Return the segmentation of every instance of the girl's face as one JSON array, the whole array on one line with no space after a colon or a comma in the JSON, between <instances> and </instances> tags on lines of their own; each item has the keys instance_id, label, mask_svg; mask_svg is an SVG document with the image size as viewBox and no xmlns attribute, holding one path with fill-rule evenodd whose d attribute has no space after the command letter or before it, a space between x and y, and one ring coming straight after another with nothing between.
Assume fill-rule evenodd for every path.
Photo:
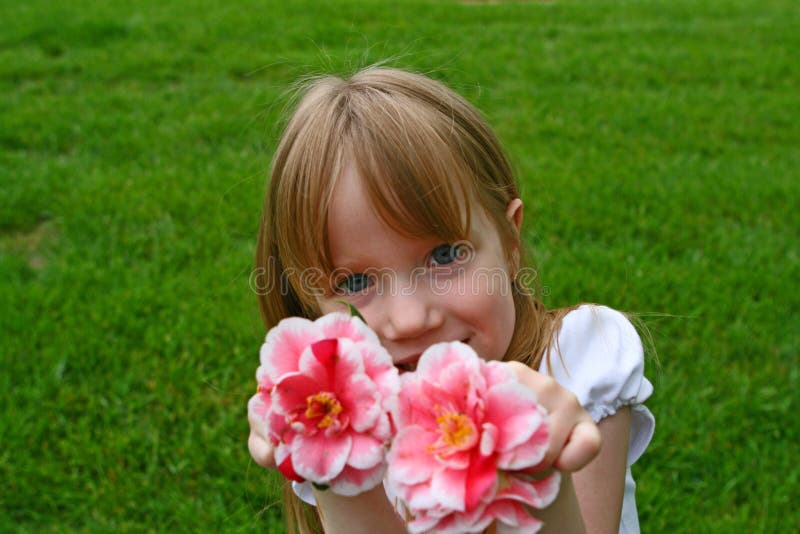
<instances>
[{"instance_id":1,"label":"girl's face","mask_svg":"<svg viewBox=\"0 0 800 534\"><path fill-rule=\"evenodd\" d=\"M502 359L511 341L515 325L515 310L507 262L496 230L480 209L473 212L469 241L445 244L438 238L412 238L401 235L385 224L374 210L363 188L359 175L353 166L347 166L335 188L328 218L329 243L334 269L330 282L333 293L319 300L321 312L344 311L340 298L356 306L401 370L413 370L420 355L428 347L436 342L459 341L467 343L485 360ZM511 204L517 207L506 215L518 228L521 218L521 203L517 200Z\"/></svg>"}]
</instances>

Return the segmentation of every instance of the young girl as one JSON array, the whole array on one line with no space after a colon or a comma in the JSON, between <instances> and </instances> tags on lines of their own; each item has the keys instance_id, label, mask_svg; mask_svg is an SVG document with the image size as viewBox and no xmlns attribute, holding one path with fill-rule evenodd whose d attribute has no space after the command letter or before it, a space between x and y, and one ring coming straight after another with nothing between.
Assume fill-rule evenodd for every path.
<instances>
[{"instance_id":1,"label":"young girl","mask_svg":"<svg viewBox=\"0 0 800 534\"><path fill-rule=\"evenodd\" d=\"M288 122L276 152L258 240L257 264L260 292L259 304L267 329L286 316L316 317L334 311L343 311L342 299L356 306L394 359L401 372L413 370L421 353L433 343L456 340L469 344L482 358L507 360L548 410L552 444L542 466L575 473L565 477L557 503L539 515L555 531L587 529L592 532L639 532L630 467L648 446L655 420L642 404L653 388L644 377L641 339L625 316L606 307L587 305L549 311L520 280L527 270L520 233L523 206L507 159L491 129L472 105L442 84L421 75L388 68L369 68L346 80L330 77L311 82ZM287 518L300 526L300 532L404 532L402 521L394 513L381 487L350 499L297 484L287 492ZM251 421L250 451L257 463L273 468L272 447Z\"/></svg>"}]
</instances>

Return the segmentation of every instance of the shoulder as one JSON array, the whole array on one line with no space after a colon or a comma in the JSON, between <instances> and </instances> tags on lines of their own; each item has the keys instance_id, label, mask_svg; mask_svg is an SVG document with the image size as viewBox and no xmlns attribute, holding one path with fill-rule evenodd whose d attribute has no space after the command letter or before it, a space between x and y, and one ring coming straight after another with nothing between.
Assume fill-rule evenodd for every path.
<instances>
[{"instance_id":1,"label":"shoulder","mask_svg":"<svg viewBox=\"0 0 800 534\"><path fill-rule=\"evenodd\" d=\"M565 315L549 356L542 359L539 371L552 376L564 387L573 392L595 422L615 414L621 407L630 406L631 412L627 465L633 464L647 448L655 429L655 419L644 403L652 394L653 386L644 375L645 362L641 339L633 325L626 315L605 306L593 305L583 305Z\"/></svg>"},{"instance_id":2,"label":"shoulder","mask_svg":"<svg viewBox=\"0 0 800 534\"><path fill-rule=\"evenodd\" d=\"M636 330L625 314L603 305L584 304L566 314L557 335L557 346L562 356L583 357L590 361L624 358L634 364L640 363L643 368L643 352L641 340Z\"/></svg>"},{"instance_id":3,"label":"shoulder","mask_svg":"<svg viewBox=\"0 0 800 534\"><path fill-rule=\"evenodd\" d=\"M549 356L542 359L540 371L551 375L566 388L571 390L596 421L614 413L621 406L643 402L652 392L652 386L644 377L644 357L641 339L630 320L621 312L599 305L582 305L569 313L564 317Z\"/></svg>"}]
</instances>

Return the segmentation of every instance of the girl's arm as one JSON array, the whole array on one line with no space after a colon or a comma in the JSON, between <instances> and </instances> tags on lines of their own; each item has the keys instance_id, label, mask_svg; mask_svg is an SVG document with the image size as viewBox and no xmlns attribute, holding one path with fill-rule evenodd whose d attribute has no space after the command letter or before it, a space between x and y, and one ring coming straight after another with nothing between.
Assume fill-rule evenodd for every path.
<instances>
[{"instance_id":1,"label":"girl's arm","mask_svg":"<svg viewBox=\"0 0 800 534\"><path fill-rule=\"evenodd\" d=\"M379 485L374 488L354 497L346 497L337 495L330 491L314 491L317 507L326 534L373 534L377 532L392 534L406 534L405 524L396 513L387 498L383 485ZM251 429L248 444L251 455L258 464L266 468L275 469L274 450L267 438L259 433L260 426L249 416Z\"/></svg>"},{"instance_id":2,"label":"girl's arm","mask_svg":"<svg viewBox=\"0 0 800 534\"><path fill-rule=\"evenodd\" d=\"M330 491L314 491L318 511L326 534L373 534L377 532L389 534L407 534L404 521L397 515L386 496L383 485L379 485L372 489L353 497L346 497L335 494Z\"/></svg>"},{"instance_id":3,"label":"girl's arm","mask_svg":"<svg viewBox=\"0 0 800 534\"><path fill-rule=\"evenodd\" d=\"M315 497L326 534L371 534L378 532L389 534L407 534L405 524L390 505L382 486L380 486L354 497L343 497L328 491L314 491ZM563 473L558 497L547 509L535 511L535 516L544 521L543 534L581 534L586 532L579 504L570 473ZM490 527L489 532L496 531Z\"/></svg>"},{"instance_id":4,"label":"girl's arm","mask_svg":"<svg viewBox=\"0 0 800 534\"><path fill-rule=\"evenodd\" d=\"M616 534L619 530L619 525L623 500L629 435L631 415L629 407L623 407L614 414L603 419L598 423L603 445L597 457L581 470L573 474L575 489L585 523L587 527L587 532L601 534Z\"/></svg>"},{"instance_id":5,"label":"girl's arm","mask_svg":"<svg viewBox=\"0 0 800 534\"><path fill-rule=\"evenodd\" d=\"M556 500L548 509L534 511L535 516L545 522L542 532L551 533L579 534L587 531L586 526L593 520L583 513L583 504L572 479L588 466L601 450L601 442L605 446L605 441L589 414L581 406L574 394L557 383L553 378L538 372L519 362L512 361L507 363L515 372L521 383L529 387L536 393L538 401L547 409L550 438L550 444L544 460L535 470L552 467L562 471L562 483ZM593 527L589 526L588 531L594 532Z\"/></svg>"},{"instance_id":6,"label":"girl's arm","mask_svg":"<svg viewBox=\"0 0 800 534\"><path fill-rule=\"evenodd\" d=\"M629 407L620 408L615 414L602 419L598 425L593 424L587 412L581 408L576 397L549 377L515 362L509 362L514 368L521 382L527 385L536 392L540 402L548 409L551 437L550 449L543 464L553 463L555 467L564 471L574 471L572 477L580 513L587 532L602 534L617 534L619 527L624 489L631 415ZM555 522L546 520L546 514L552 514L554 509L565 509L565 505L557 506L567 488L563 486L559 498L554 505L543 513L537 511L537 516L554 526Z\"/></svg>"},{"instance_id":7,"label":"girl's arm","mask_svg":"<svg viewBox=\"0 0 800 534\"><path fill-rule=\"evenodd\" d=\"M579 503L576 496L571 473L562 473L561 485L558 497L547 509L534 511L534 515L543 521L544 525L539 532L543 534L581 534L586 532Z\"/></svg>"}]
</instances>

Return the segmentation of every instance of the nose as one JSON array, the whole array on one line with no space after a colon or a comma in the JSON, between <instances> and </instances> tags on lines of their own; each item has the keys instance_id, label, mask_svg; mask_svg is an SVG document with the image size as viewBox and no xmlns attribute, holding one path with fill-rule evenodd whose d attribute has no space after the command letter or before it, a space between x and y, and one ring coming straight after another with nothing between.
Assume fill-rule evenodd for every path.
<instances>
[{"instance_id":1,"label":"nose","mask_svg":"<svg viewBox=\"0 0 800 534\"><path fill-rule=\"evenodd\" d=\"M440 326L443 321L443 314L430 295L425 295L423 291L417 290L410 294L405 294L401 291L396 295L386 296L383 300L384 315L380 328L380 336L391 342L399 342L404 340L418 338Z\"/></svg>"}]
</instances>

